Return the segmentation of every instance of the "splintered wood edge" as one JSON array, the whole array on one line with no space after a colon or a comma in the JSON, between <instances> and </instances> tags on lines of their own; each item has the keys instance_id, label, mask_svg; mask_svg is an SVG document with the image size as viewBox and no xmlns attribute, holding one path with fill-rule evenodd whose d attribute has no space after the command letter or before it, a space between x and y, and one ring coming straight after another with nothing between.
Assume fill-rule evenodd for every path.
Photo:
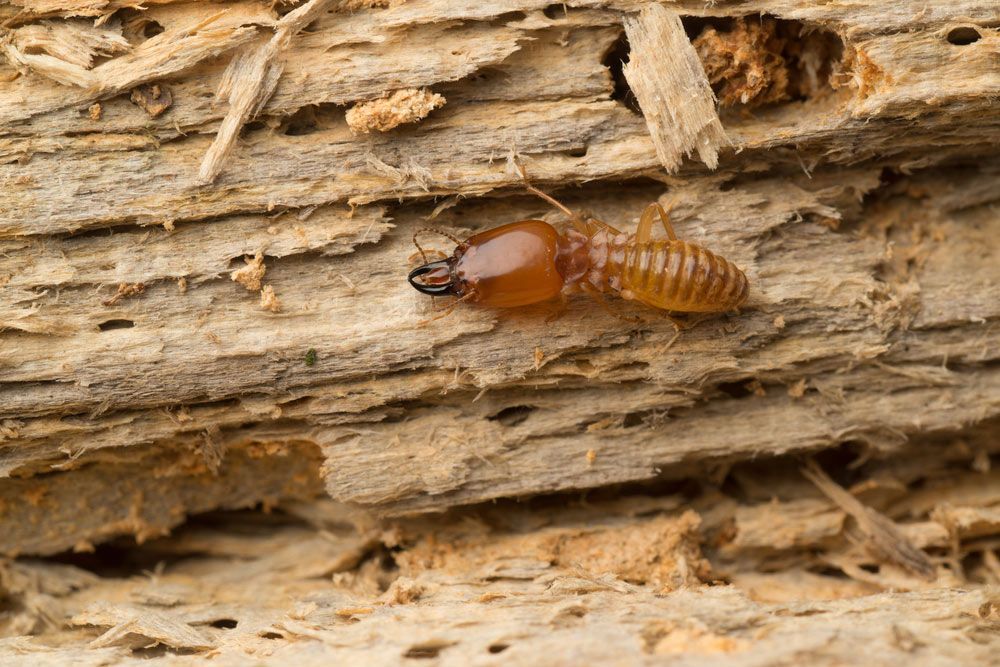
<instances>
[{"instance_id":1,"label":"splintered wood edge","mask_svg":"<svg viewBox=\"0 0 1000 667\"><path fill-rule=\"evenodd\" d=\"M650 4L636 16L624 16L623 23L631 48L630 61L624 65L623 72L641 108L660 162L668 172L675 172L680 168L682 157L695 152L710 169L717 169L719 149L730 144L717 113L715 96L706 77L698 55L687 36L678 14L660 5Z\"/></svg>"}]
</instances>

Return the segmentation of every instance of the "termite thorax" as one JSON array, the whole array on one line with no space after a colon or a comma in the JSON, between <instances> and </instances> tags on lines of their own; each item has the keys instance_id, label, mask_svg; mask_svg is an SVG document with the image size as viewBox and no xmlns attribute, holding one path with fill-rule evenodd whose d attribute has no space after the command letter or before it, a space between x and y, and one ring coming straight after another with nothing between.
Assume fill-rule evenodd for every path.
<instances>
[{"instance_id":1,"label":"termite thorax","mask_svg":"<svg viewBox=\"0 0 1000 667\"><path fill-rule=\"evenodd\" d=\"M574 230L569 230L560 238L556 261L557 270L565 283L569 284L577 282L589 271L591 262L588 251L590 238Z\"/></svg>"}]
</instances>

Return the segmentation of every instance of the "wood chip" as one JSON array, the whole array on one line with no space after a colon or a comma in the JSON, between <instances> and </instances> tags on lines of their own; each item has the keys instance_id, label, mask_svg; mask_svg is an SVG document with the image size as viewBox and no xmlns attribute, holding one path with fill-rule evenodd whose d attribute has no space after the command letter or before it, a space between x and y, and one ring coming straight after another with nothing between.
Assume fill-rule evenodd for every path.
<instances>
[{"instance_id":1,"label":"wood chip","mask_svg":"<svg viewBox=\"0 0 1000 667\"><path fill-rule=\"evenodd\" d=\"M668 172L676 172L681 166L682 157L694 153L711 169L717 168L719 150L730 144L716 111L716 101L697 54L688 37L677 13L658 4L649 4L637 14L624 17L624 25L631 49L630 58L623 71L626 78L641 107L660 162Z\"/></svg>"},{"instance_id":2,"label":"wood chip","mask_svg":"<svg viewBox=\"0 0 1000 667\"><path fill-rule=\"evenodd\" d=\"M359 103L347 111L346 118L348 125L354 133L368 134L373 131L386 132L400 125L416 122L426 117L431 111L444 105L446 101L444 97L426 90L407 89L396 91L382 98Z\"/></svg>"},{"instance_id":3,"label":"wood chip","mask_svg":"<svg viewBox=\"0 0 1000 667\"><path fill-rule=\"evenodd\" d=\"M891 519L864 505L829 477L815 462L810 460L801 470L802 474L830 499L853 518L866 539L866 544L876 557L899 566L912 573L927 580L935 580L937 570L925 553L910 542Z\"/></svg>"}]
</instances>

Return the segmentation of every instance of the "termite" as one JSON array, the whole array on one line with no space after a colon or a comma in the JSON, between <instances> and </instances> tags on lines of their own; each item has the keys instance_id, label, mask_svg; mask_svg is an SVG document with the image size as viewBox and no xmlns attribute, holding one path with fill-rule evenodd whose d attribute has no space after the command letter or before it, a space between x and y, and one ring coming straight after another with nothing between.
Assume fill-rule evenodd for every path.
<instances>
[{"instance_id":1,"label":"termite","mask_svg":"<svg viewBox=\"0 0 1000 667\"><path fill-rule=\"evenodd\" d=\"M421 228L412 239L426 262L409 273L408 280L417 291L434 296L454 295L458 299L435 320L450 313L458 303L468 301L495 308L511 308L547 301L574 291L588 293L606 307L603 294L612 294L666 311L681 313L715 313L735 310L747 300L749 284L744 272L730 261L698 245L676 237L666 210L656 202L645 207L635 234L626 234L598 219L582 217L552 197L531 185L522 169L527 190L545 200L568 216L572 226L562 233L544 221L531 219L513 222L474 235L463 241L437 229ZM457 244L451 256L441 260L428 262L416 238L421 231L440 233ZM651 238L657 215L668 239Z\"/></svg>"}]
</instances>

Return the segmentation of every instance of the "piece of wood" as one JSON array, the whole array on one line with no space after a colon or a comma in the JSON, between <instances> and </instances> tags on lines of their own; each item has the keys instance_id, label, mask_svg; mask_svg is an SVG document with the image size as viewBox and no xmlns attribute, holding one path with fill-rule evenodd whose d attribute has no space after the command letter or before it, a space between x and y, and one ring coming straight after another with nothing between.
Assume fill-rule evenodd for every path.
<instances>
[{"instance_id":1,"label":"piece of wood","mask_svg":"<svg viewBox=\"0 0 1000 667\"><path fill-rule=\"evenodd\" d=\"M631 49L628 63L624 64L623 73L638 101L660 162L669 174L680 168L683 156L694 153L711 169L717 168L719 149L729 143L716 111L716 100L705 74L699 57L686 34L679 15L657 4L651 4L636 15L624 17L624 27Z\"/></svg>"},{"instance_id":2,"label":"piece of wood","mask_svg":"<svg viewBox=\"0 0 1000 667\"><path fill-rule=\"evenodd\" d=\"M701 522L681 498L625 496L609 503L566 504L557 509L504 507L470 516L397 524L389 530L375 530L367 518L328 504L286 507L315 525L305 527L290 517L254 515L184 529L171 538L152 541L136 553L162 563L150 576L99 577L72 566L35 563L0 563L0 576L12 601L25 604L10 619L22 628L38 624L33 636L0 643L0 656L10 665L44 657L49 664L121 664L159 643L161 654L144 655L145 660L172 662L201 659L326 664L332 659L394 663L407 658L436 658L447 664L493 664L496 654L531 662L543 654L562 655L571 646L576 655L641 663L681 658L690 664L754 664L819 658L850 662L859 642L879 665L901 660L929 665L986 661L996 648L996 601L985 591L953 589L882 593L823 575L761 575L743 585L761 588L765 599L753 599L732 585L701 583L713 575L699 549ZM368 550L381 542L394 546L391 566Z\"/></svg>"},{"instance_id":3,"label":"piece of wood","mask_svg":"<svg viewBox=\"0 0 1000 667\"><path fill-rule=\"evenodd\" d=\"M218 134L202 160L198 175L200 182L210 184L222 169L224 161L234 146L238 134L246 122L256 116L271 97L284 70L285 51L295 35L325 12L331 0L311 0L285 15L276 23L274 35L261 47L240 52L233 58L224 74L217 93L218 98L227 102L229 108L219 128Z\"/></svg>"}]
</instances>

